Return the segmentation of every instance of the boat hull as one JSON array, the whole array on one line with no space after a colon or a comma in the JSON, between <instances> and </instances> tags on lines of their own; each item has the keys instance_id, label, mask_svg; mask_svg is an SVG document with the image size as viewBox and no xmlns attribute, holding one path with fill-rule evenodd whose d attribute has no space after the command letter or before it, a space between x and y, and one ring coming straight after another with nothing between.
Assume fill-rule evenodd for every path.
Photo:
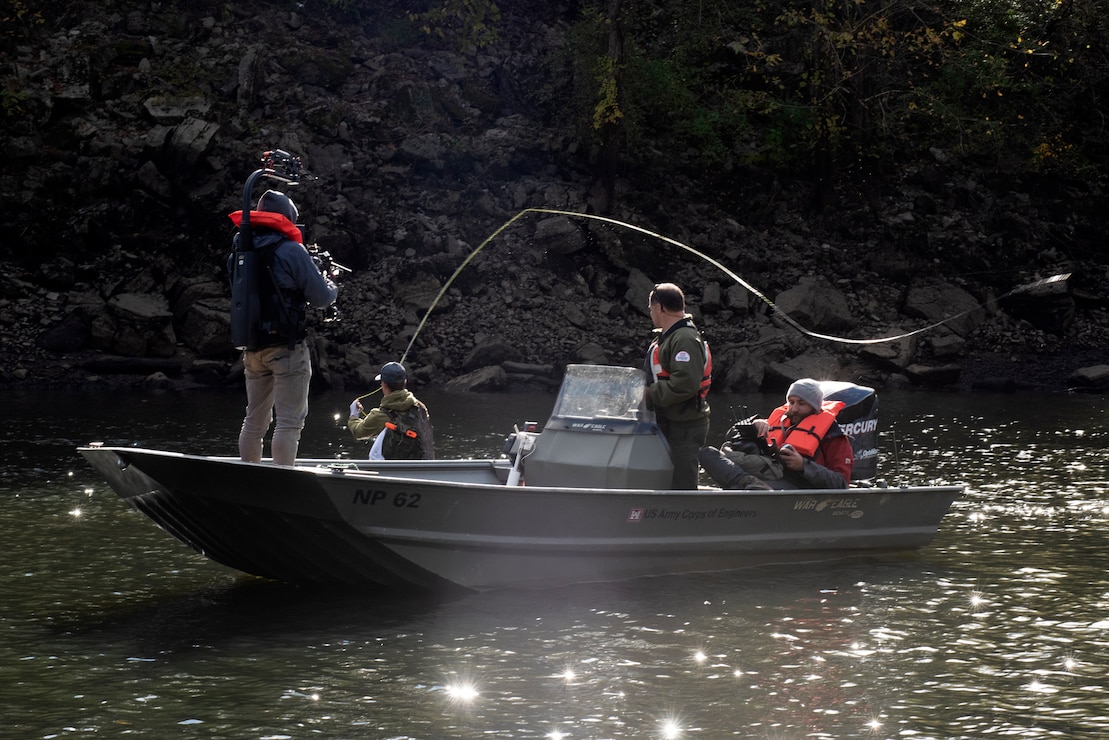
<instances>
[{"instance_id":1,"label":"boat hull","mask_svg":"<svg viewBox=\"0 0 1109 740\"><path fill-rule=\"evenodd\" d=\"M508 472L503 461L481 460L350 463L306 461L287 467L132 448L85 447L79 451L129 505L208 558L243 572L286 581L431 589L539 587L667 574L729 570L760 563L823 559L859 553L914 549L929 543L961 487L864 488L818 491L682 491L585 489L504 485Z\"/></svg>"}]
</instances>

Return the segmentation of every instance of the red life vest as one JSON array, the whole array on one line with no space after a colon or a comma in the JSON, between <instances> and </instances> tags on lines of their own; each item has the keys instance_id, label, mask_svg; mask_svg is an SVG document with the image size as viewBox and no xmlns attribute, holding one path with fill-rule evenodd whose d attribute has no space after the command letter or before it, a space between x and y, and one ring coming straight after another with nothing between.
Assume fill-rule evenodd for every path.
<instances>
[{"instance_id":1,"label":"red life vest","mask_svg":"<svg viewBox=\"0 0 1109 740\"><path fill-rule=\"evenodd\" d=\"M712 375L712 358L708 343L702 339L701 343L704 349L705 361L698 396L702 400L706 398L710 390ZM651 344L649 355L650 366L654 379L667 378L671 374L662 367L659 353L660 349L658 338Z\"/></svg>"},{"instance_id":2,"label":"red life vest","mask_svg":"<svg viewBox=\"0 0 1109 740\"><path fill-rule=\"evenodd\" d=\"M779 447L787 443L806 458L814 458L824 436L835 422L837 413L846 406L843 401L825 401L820 411L804 418L796 425L790 426L787 416L788 404L779 407L773 411L767 420L769 427L766 437L768 444L775 444Z\"/></svg>"},{"instance_id":3,"label":"red life vest","mask_svg":"<svg viewBox=\"0 0 1109 740\"><path fill-rule=\"evenodd\" d=\"M249 217L249 222L252 227L259 227L269 229L280 233L299 244L303 244L303 236L300 230L287 217L282 214L265 211L257 211L251 210ZM228 215L236 227L241 226L243 211L239 210Z\"/></svg>"}]
</instances>

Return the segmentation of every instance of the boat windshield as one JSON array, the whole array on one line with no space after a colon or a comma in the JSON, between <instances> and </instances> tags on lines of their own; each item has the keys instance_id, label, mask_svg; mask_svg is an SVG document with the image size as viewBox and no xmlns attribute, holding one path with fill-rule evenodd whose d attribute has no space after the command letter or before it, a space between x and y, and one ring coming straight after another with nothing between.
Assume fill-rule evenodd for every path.
<instances>
[{"instance_id":1,"label":"boat windshield","mask_svg":"<svg viewBox=\"0 0 1109 740\"><path fill-rule=\"evenodd\" d=\"M639 420L647 419L645 404L645 376L643 370L626 367L590 365L568 365L551 417L608 418Z\"/></svg>"}]
</instances>

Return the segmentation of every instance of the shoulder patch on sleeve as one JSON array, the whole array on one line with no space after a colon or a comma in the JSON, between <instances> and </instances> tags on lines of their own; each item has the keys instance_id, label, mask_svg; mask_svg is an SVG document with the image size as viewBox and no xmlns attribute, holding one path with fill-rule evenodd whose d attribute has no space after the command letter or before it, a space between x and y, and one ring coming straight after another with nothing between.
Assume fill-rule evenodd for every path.
<instances>
[{"instance_id":1,"label":"shoulder patch on sleeve","mask_svg":"<svg viewBox=\"0 0 1109 740\"><path fill-rule=\"evenodd\" d=\"M683 349L677 353L673 359L677 362L689 362L691 358L689 353Z\"/></svg>"}]
</instances>

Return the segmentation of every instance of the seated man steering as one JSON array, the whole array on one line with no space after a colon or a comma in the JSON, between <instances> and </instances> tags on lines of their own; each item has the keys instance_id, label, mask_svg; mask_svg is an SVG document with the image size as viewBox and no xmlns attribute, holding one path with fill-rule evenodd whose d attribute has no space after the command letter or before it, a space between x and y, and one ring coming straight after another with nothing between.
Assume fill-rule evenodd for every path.
<instances>
[{"instance_id":1,"label":"seated man steering","mask_svg":"<svg viewBox=\"0 0 1109 740\"><path fill-rule=\"evenodd\" d=\"M834 419L844 404L838 401L826 402L820 385L816 380L805 378L792 383L786 395L786 404L774 410L767 419L759 419L748 425L735 425L720 449L709 446L701 448L698 459L705 471L723 488L735 490L810 489L842 489L848 487L854 460L851 443Z\"/></svg>"}]
</instances>

